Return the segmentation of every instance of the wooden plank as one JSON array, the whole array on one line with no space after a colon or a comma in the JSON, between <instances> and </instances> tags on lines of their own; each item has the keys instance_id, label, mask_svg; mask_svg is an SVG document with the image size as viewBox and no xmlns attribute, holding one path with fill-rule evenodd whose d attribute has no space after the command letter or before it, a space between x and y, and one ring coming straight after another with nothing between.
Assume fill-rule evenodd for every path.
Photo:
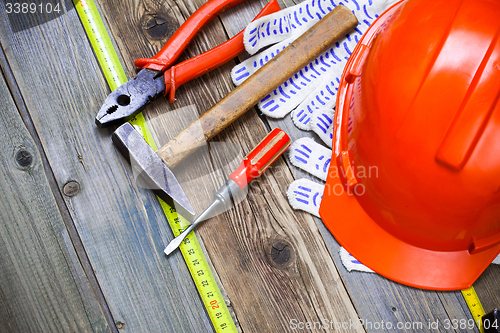
<instances>
[{"instance_id":1,"label":"wooden plank","mask_svg":"<svg viewBox=\"0 0 500 333\"><path fill-rule=\"evenodd\" d=\"M248 197L235 208L206 222L198 230L232 304L243 332L275 332L290 331L294 322L319 322L324 319L339 323L352 321L357 322L358 317L340 280L331 257L312 218L304 214L296 214L289 208L284 194L286 186L292 179L290 171L282 159L259 180L251 184ZM241 157L266 135L266 128L254 111L250 111L215 139L224 143L220 145L212 144L206 150L193 156L173 170L183 186L198 214L212 199L212 190L218 188ZM144 8L150 9L147 15L158 18L167 25L180 15L186 19L203 1L186 2L116 1L100 1L101 8L107 19L125 63L131 64L136 57L151 57L169 36L170 30L165 28L163 38L151 39L145 31L141 30L140 20L145 14ZM161 143L165 143L200 114L204 112L233 88L228 74L234 62L179 88L176 94L177 101L170 106L165 99L157 101L148 107L146 112ZM220 23L216 20L203 29L186 51L183 58L191 57L219 44L227 39ZM324 331L317 326L307 331ZM363 331L359 327L349 331ZM246 3L234 10L246 7Z\"/></svg>"},{"instance_id":2,"label":"wooden plank","mask_svg":"<svg viewBox=\"0 0 500 333\"><path fill-rule=\"evenodd\" d=\"M0 189L0 260L2 268L0 272L0 332L110 332L109 328L96 300L74 250L46 177L40 154L21 118L4 80L0 74L0 129Z\"/></svg>"},{"instance_id":3,"label":"wooden plank","mask_svg":"<svg viewBox=\"0 0 500 333\"><path fill-rule=\"evenodd\" d=\"M339 272L360 317L366 323L365 327L368 332L379 332L376 327L384 322L388 332L471 332L476 330L455 330L451 327L445 328L444 323L456 319L472 319L460 292L440 292L416 289L396 283L376 274L357 272L347 272L340 259L339 252L340 246L319 218L315 218L317 224L323 238L327 245ZM304 136L314 136L296 129L289 119L276 120L268 119L272 128L278 127L284 130L295 140ZM296 179L307 178L320 182L314 178L289 164L288 166ZM410 329L397 330L398 325L412 325ZM431 324L437 320L440 324L436 330ZM317 136L316 141L321 142ZM387 329L391 327L395 329Z\"/></svg>"},{"instance_id":4,"label":"wooden plank","mask_svg":"<svg viewBox=\"0 0 500 333\"><path fill-rule=\"evenodd\" d=\"M396 283L376 274L357 272L347 272L340 259L339 252L340 246L320 219L315 218L322 235L334 259L341 276L360 316L365 322L378 323L384 322L393 327L397 327L398 323L409 325L423 323L424 327L418 332L471 332L467 330L455 330L451 327L446 328L442 324L455 319L472 319L460 292L440 292L416 289ZM322 141L314 135L298 130L289 119L274 120L268 119L272 128L278 127L284 129L295 140L304 136L314 137L318 143ZM289 165L296 179L307 178L319 182L320 181L293 166ZM437 321L441 323L438 329L429 326L429 322ZM367 331L374 332L378 330L367 327ZM389 332L400 332L396 329ZM411 329L405 331L412 332L415 330Z\"/></svg>"},{"instance_id":5,"label":"wooden plank","mask_svg":"<svg viewBox=\"0 0 500 333\"><path fill-rule=\"evenodd\" d=\"M362 276L366 281L357 298L354 298L355 305L362 318L373 323L391 319L395 327L398 321L412 323L436 321L443 323L447 320L472 318L460 292L447 292L417 291L412 288L401 286L380 277L361 273L349 273L344 270L340 273L347 276L354 275ZM264 4L264 0L259 3L255 2L246 2L239 6L229 10L221 16L226 31L231 37L245 27L246 23L250 21ZM497 266L492 266L482 277L478 282L478 293L485 295L480 299L486 299L486 304L494 303L490 299L496 300L498 293L496 282L498 275L487 273ZM339 246L332 236L319 219L316 220L338 265L343 268L338 255ZM392 299L390 304L385 303L385 290L396 284L396 294ZM282 128L286 128L290 132L297 132L303 135L304 133L297 131L289 119L284 121ZM348 290L358 290L358 278L349 279ZM428 316L429 304L438 304L437 309L431 311L432 315ZM299 177L305 176L298 170L291 167L293 173ZM484 277L491 275L490 282L485 283L485 287L479 282L486 281ZM368 298L359 295L369 293L376 295ZM403 309L403 316L398 313L398 309ZM420 307L426 310L420 313ZM244 55L239 58L243 59L248 55ZM372 293L373 285L377 286ZM408 305L409 300L414 305ZM384 304L382 308L377 305ZM288 5L294 5L290 1ZM282 3L282 7L287 6Z\"/></svg>"},{"instance_id":6,"label":"wooden plank","mask_svg":"<svg viewBox=\"0 0 500 333\"><path fill-rule=\"evenodd\" d=\"M496 308L500 308L500 265L492 264L483 273L474 284L475 289L486 313L491 311Z\"/></svg>"},{"instance_id":7,"label":"wooden plank","mask_svg":"<svg viewBox=\"0 0 500 333\"><path fill-rule=\"evenodd\" d=\"M109 91L95 59L74 7L63 7L64 14L35 27L15 32L11 30L4 5L0 3L0 39L19 86L57 182L60 190L69 182L79 183L80 190L64 197L102 290L118 328L123 332L209 332L213 330L182 258L178 253L167 260L163 253L164 246L172 239L172 235L156 199L149 191L137 188L129 172L129 166L113 148L110 138L111 130L98 130L94 123L95 114ZM29 15L19 15L18 21L29 20Z\"/></svg>"},{"instance_id":8,"label":"wooden plank","mask_svg":"<svg viewBox=\"0 0 500 333\"><path fill-rule=\"evenodd\" d=\"M340 246L319 218L314 218L337 266L338 270L360 317L367 323L365 327L369 332L378 331L375 326L385 321L387 331L400 332L396 328L398 324L416 325L423 324L422 329L418 328L418 332L456 332L451 328L446 329L443 324L454 319L472 319L466 304L460 292L438 292L414 289L392 282L376 274L372 274L356 272L349 273L343 266L338 253ZM224 26L230 37L245 27L244 22L248 22L258 11L258 5L247 6L245 12L238 12L233 9L227 12L223 19ZM322 142L318 137L311 133L304 132L295 127L289 117L277 120L269 118L268 122L272 129L278 127L286 131L294 140L304 136L314 137L318 142ZM308 178L319 182L320 181L289 164L290 169L295 179L302 178ZM435 329L430 323L437 321L441 324ZM294 5L293 1L288 1L281 7ZM484 289L492 291L496 288L490 286ZM417 330L412 328L404 331L412 332ZM243 55L242 60L248 55ZM460 329L456 331L468 331ZM390 327L395 327L391 331Z\"/></svg>"}]
</instances>

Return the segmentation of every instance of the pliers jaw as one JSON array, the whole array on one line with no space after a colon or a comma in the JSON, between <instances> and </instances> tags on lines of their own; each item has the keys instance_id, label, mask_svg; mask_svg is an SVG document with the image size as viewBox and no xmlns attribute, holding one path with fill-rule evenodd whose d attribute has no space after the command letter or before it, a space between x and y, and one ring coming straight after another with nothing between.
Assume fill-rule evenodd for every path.
<instances>
[{"instance_id":1,"label":"pliers jaw","mask_svg":"<svg viewBox=\"0 0 500 333\"><path fill-rule=\"evenodd\" d=\"M159 95L164 93L165 86L163 73L155 70L147 69L142 69L134 78L119 87L110 94L109 94L97 115L95 121L97 126L102 128L130 120L148 104Z\"/></svg>"},{"instance_id":2,"label":"pliers jaw","mask_svg":"<svg viewBox=\"0 0 500 333\"><path fill-rule=\"evenodd\" d=\"M143 58L136 60L135 65L142 68L136 77L118 88L109 95L97 115L95 122L98 127L104 127L130 120L145 106L162 93L168 94L170 103L174 101L176 89L183 84L229 61L244 51L243 36L243 31L224 43L202 54L176 65L173 65L180 55L197 33L201 29L211 20L222 12L246 0L209 0L189 17L167 42L157 54L151 58ZM272 0L261 10L256 19L280 10L277 0Z\"/></svg>"}]
</instances>

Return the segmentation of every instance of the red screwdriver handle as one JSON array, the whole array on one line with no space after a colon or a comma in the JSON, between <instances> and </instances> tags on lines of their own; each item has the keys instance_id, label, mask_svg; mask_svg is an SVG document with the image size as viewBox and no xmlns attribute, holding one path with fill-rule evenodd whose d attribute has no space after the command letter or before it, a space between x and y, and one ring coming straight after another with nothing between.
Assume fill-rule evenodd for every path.
<instances>
[{"instance_id":1,"label":"red screwdriver handle","mask_svg":"<svg viewBox=\"0 0 500 333\"><path fill-rule=\"evenodd\" d=\"M242 189L244 189L250 181L262 175L269 166L290 146L291 142L290 138L283 130L276 128L267 135L243 160L240 166L228 177L232 180Z\"/></svg>"}]
</instances>

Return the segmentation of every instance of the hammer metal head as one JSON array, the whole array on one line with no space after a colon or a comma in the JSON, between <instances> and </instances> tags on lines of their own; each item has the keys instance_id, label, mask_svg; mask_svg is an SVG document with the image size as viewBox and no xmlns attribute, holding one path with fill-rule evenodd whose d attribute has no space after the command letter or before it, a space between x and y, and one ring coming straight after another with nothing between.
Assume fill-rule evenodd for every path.
<instances>
[{"instance_id":1,"label":"hammer metal head","mask_svg":"<svg viewBox=\"0 0 500 333\"><path fill-rule=\"evenodd\" d=\"M172 172L138 132L133 127L129 122L121 126L113 133L112 140L117 148L126 159L130 161L137 182L141 187L145 187L153 190L153 192L167 203L186 219L193 220L195 213L179 183Z\"/></svg>"}]
</instances>

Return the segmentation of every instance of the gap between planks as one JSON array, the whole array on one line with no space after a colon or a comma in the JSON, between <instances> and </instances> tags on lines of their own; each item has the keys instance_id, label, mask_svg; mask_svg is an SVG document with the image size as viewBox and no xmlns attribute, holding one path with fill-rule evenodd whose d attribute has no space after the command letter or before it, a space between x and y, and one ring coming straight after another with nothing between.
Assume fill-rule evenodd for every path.
<instances>
[{"instance_id":1,"label":"gap between planks","mask_svg":"<svg viewBox=\"0 0 500 333\"><path fill-rule=\"evenodd\" d=\"M43 168L58 209L69 235L71 241L90 286L105 318L112 333L118 333L114 320L98 282L78 232L58 186L37 132L34 126L30 115L28 111L12 70L5 55L2 44L0 46L0 66L12 97L22 119L33 141L34 141L42 160Z\"/></svg>"}]
</instances>

